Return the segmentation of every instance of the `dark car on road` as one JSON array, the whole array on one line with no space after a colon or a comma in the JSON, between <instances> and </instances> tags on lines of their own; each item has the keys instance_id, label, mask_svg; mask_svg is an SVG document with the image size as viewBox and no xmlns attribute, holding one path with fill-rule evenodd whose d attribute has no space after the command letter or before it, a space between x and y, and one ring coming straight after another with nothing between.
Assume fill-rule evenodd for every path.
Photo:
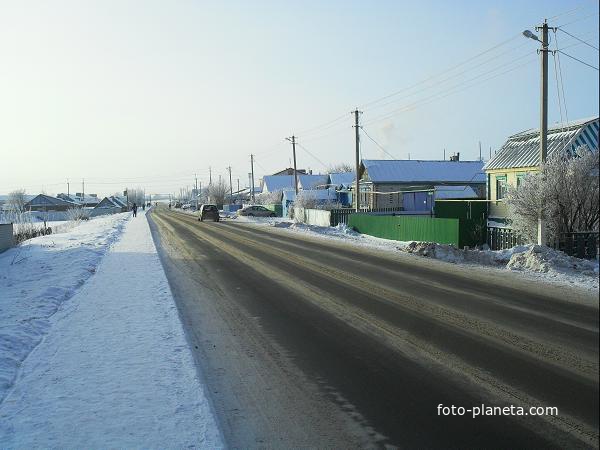
<instances>
[{"instance_id":1,"label":"dark car on road","mask_svg":"<svg viewBox=\"0 0 600 450\"><path fill-rule=\"evenodd\" d=\"M219 211L216 205L212 204L204 204L200 207L198 220L201 221L208 220L212 220L215 222L219 222Z\"/></svg>"}]
</instances>

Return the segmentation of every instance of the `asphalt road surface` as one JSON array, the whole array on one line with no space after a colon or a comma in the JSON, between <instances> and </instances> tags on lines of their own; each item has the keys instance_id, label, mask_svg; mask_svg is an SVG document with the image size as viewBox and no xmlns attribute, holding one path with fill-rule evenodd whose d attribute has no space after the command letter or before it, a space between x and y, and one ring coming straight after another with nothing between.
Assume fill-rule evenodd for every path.
<instances>
[{"instance_id":1,"label":"asphalt road surface","mask_svg":"<svg viewBox=\"0 0 600 450\"><path fill-rule=\"evenodd\" d=\"M372 250L300 235L280 229L230 221L200 222L193 216L158 208L148 216L201 376L206 384L227 445L233 448L265 447L270 448L363 448L382 447L419 448L583 448L598 447L599 405L598 377L599 317L592 296L536 283L528 284L500 271L496 274L405 255L382 254ZM523 407L528 414L531 406L556 407L559 414L537 416L479 415L439 415L439 406L472 409L476 407Z\"/></svg>"}]
</instances>

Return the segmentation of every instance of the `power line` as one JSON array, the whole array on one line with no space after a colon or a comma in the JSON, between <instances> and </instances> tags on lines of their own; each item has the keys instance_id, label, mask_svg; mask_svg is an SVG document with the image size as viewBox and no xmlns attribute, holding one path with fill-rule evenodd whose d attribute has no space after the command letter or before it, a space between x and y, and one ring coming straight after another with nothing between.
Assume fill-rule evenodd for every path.
<instances>
[{"instance_id":1,"label":"power line","mask_svg":"<svg viewBox=\"0 0 600 450\"><path fill-rule=\"evenodd\" d=\"M504 64L489 71L478 75L468 80L459 83L445 90L424 98L398 109L386 113L366 123L367 125L378 121L390 118L399 113L418 107L436 100L444 98L452 94L460 92L469 88L510 72L530 63L530 61L528 60L505 71L495 74L476 83L468 84L486 75L492 74L498 70L509 66L515 62L528 56L532 56L533 51L518 58L514 59L512 63Z\"/></svg>"},{"instance_id":2,"label":"power line","mask_svg":"<svg viewBox=\"0 0 600 450\"><path fill-rule=\"evenodd\" d=\"M570 36L580 42L598 51L600 51L600 49L597 47L577 37L563 29L559 27L558 30Z\"/></svg>"},{"instance_id":3,"label":"power line","mask_svg":"<svg viewBox=\"0 0 600 450\"><path fill-rule=\"evenodd\" d=\"M329 166L322 161L302 145L300 143L296 142L296 146L297 145L304 150L313 158L317 161L326 169L328 169Z\"/></svg>"},{"instance_id":4,"label":"power line","mask_svg":"<svg viewBox=\"0 0 600 450\"><path fill-rule=\"evenodd\" d=\"M577 7L573 9L560 13L547 19L549 21L555 20L557 18L567 15L569 15L579 10L585 6L587 2L581 2L581 4Z\"/></svg>"},{"instance_id":5,"label":"power line","mask_svg":"<svg viewBox=\"0 0 600 450\"><path fill-rule=\"evenodd\" d=\"M568 54L561 50L556 50L557 52L562 54L578 62L598 71L599 71L599 68L598 68L579 59L573 56Z\"/></svg>"},{"instance_id":6,"label":"power line","mask_svg":"<svg viewBox=\"0 0 600 450\"><path fill-rule=\"evenodd\" d=\"M597 11L593 13L582 17L581 17L570 22L559 25L558 26L557 28L561 28L572 24L577 23L581 21L589 19L591 17L598 17L598 13Z\"/></svg>"},{"instance_id":7,"label":"power line","mask_svg":"<svg viewBox=\"0 0 600 450\"><path fill-rule=\"evenodd\" d=\"M518 38L522 34L519 33L502 42L488 49L481 52L476 55L465 60L455 65L450 68L436 74L425 79L406 88L401 89L397 91L379 98L375 100L368 102L362 105L361 108L365 109L370 106L374 104L392 97L400 93L404 92L442 75L466 64L478 58L483 55L488 53Z\"/></svg>"},{"instance_id":8,"label":"power line","mask_svg":"<svg viewBox=\"0 0 600 450\"><path fill-rule=\"evenodd\" d=\"M363 125L361 128L364 134L378 147L386 154L391 158L394 160L398 159L395 157L390 153L381 145L373 138L368 134Z\"/></svg>"}]
</instances>

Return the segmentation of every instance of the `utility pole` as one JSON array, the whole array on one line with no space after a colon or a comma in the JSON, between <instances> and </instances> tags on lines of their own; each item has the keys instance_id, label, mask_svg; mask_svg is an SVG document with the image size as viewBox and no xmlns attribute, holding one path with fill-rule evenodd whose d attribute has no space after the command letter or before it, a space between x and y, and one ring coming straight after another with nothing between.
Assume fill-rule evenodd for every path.
<instances>
[{"instance_id":1,"label":"utility pole","mask_svg":"<svg viewBox=\"0 0 600 450\"><path fill-rule=\"evenodd\" d=\"M482 154L481 140L480 142L479 140L479 160L482 161L483 161Z\"/></svg>"},{"instance_id":2,"label":"utility pole","mask_svg":"<svg viewBox=\"0 0 600 450\"><path fill-rule=\"evenodd\" d=\"M540 170L546 161L547 153L547 129L548 107L548 25L546 19L540 27L536 27L536 31L542 30L542 34L541 47L540 51L541 55L541 79L540 132L540 147L539 151L540 165ZM545 224L540 210L538 218L538 245L546 245L546 239Z\"/></svg>"},{"instance_id":3,"label":"utility pole","mask_svg":"<svg viewBox=\"0 0 600 450\"><path fill-rule=\"evenodd\" d=\"M195 178L195 184L196 196L198 193L198 181L197 174L194 174Z\"/></svg>"},{"instance_id":4,"label":"utility pole","mask_svg":"<svg viewBox=\"0 0 600 450\"><path fill-rule=\"evenodd\" d=\"M355 165L356 177L355 181L356 185L356 189L354 194L356 207L356 211L359 212L360 210L360 177L359 173L360 165L360 145L359 122L359 114L361 113L357 108L353 113L355 116L355 122L354 126L355 130Z\"/></svg>"},{"instance_id":5,"label":"utility pole","mask_svg":"<svg viewBox=\"0 0 600 450\"><path fill-rule=\"evenodd\" d=\"M67 196L70 197L70 184L68 178L67 181Z\"/></svg>"},{"instance_id":6,"label":"utility pole","mask_svg":"<svg viewBox=\"0 0 600 450\"><path fill-rule=\"evenodd\" d=\"M240 181L238 177L237 180L237 191L239 197L240 187Z\"/></svg>"},{"instance_id":7,"label":"utility pole","mask_svg":"<svg viewBox=\"0 0 600 450\"><path fill-rule=\"evenodd\" d=\"M541 33L541 39L529 30L525 30L522 34L526 37L534 40L540 42L541 46L539 51L541 58L541 75L540 98L541 102L540 107L540 136L539 159L539 165L540 171L546 161L547 153L548 109L548 53L552 50L549 50L548 33L550 29L556 32L556 28L548 26L546 18L541 26L536 26L535 30ZM538 245L546 245L546 232L544 222L541 209L538 213L538 231L537 235Z\"/></svg>"},{"instance_id":8,"label":"utility pole","mask_svg":"<svg viewBox=\"0 0 600 450\"><path fill-rule=\"evenodd\" d=\"M254 158L253 154L250 155L251 161L251 174L250 172L251 180L250 187L251 191L250 195L251 201L251 203L255 204L255 196L254 175Z\"/></svg>"},{"instance_id":9,"label":"utility pole","mask_svg":"<svg viewBox=\"0 0 600 450\"><path fill-rule=\"evenodd\" d=\"M549 27L545 19L541 26L536 27L536 31L541 31L541 47L540 51L541 57L541 85L540 126L540 142L539 157L540 159L539 166L541 170L546 161L547 155L548 112L548 55L549 51L548 34ZM538 245L545 245L547 243L545 222L542 216L542 212L540 209L538 219Z\"/></svg>"},{"instance_id":10,"label":"utility pole","mask_svg":"<svg viewBox=\"0 0 600 450\"><path fill-rule=\"evenodd\" d=\"M82 179L82 208L85 207L85 181L86 180Z\"/></svg>"},{"instance_id":11,"label":"utility pole","mask_svg":"<svg viewBox=\"0 0 600 450\"><path fill-rule=\"evenodd\" d=\"M297 173L296 152L296 136L292 135L291 137L287 138L286 139L291 142L293 151L293 164L294 176L295 194L298 195L298 177Z\"/></svg>"},{"instance_id":12,"label":"utility pole","mask_svg":"<svg viewBox=\"0 0 600 450\"><path fill-rule=\"evenodd\" d=\"M228 166L227 169L229 173L230 189L230 201L231 203L233 198L232 183L232 174L231 170L232 170L231 166Z\"/></svg>"},{"instance_id":13,"label":"utility pole","mask_svg":"<svg viewBox=\"0 0 600 450\"><path fill-rule=\"evenodd\" d=\"M210 165L209 167L209 186L213 185L212 184L212 171Z\"/></svg>"},{"instance_id":14,"label":"utility pole","mask_svg":"<svg viewBox=\"0 0 600 450\"><path fill-rule=\"evenodd\" d=\"M443 154L443 159L445 162L446 156L446 150L444 147Z\"/></svg>"}]
</instances>

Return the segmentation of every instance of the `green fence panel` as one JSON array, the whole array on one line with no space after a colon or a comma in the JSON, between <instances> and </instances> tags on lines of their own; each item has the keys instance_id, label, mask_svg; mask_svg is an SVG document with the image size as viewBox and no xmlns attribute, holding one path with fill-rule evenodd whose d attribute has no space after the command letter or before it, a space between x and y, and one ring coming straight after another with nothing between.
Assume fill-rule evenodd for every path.
<instances>
[{"instance_id":1,"label":"green fence panel","mask_svg":"<svg viewBox=\"0 0 600 450\"><path fill-rule=\"evenodd\" d=\"M283 208L282 204L278 204L272 204L262 205L266 208L274 212L277 216L278 217L282 217L283 215Z\"/></svg>"},{"instance_id":2,"label":"green fence panel","mask_svg":"<svg viewBox=\"0 0 600 450\"><path fill-rule=\"evenodd\" d=\"M348 221L348 225L352 228L361 233L383 238L388 239L404 241L420 241L435 242L445 244L452 244L456 246L460 246L460 222L458 219L446 218L439 218L404 216L379 216L357 213L349 216Z\"/></svg>"},{"instance_id":3,"label":"green fence panel","mask_svg":"<svg viewBox=\"0 0 600 450\"><path fill-rule=\"evenodd\" d=\"M481 219L485 220L487 217L487 202L453 201L435 200L434 213L436 218L447 218L470 219L476 220Z\"/></svg>"}]
</instances>

